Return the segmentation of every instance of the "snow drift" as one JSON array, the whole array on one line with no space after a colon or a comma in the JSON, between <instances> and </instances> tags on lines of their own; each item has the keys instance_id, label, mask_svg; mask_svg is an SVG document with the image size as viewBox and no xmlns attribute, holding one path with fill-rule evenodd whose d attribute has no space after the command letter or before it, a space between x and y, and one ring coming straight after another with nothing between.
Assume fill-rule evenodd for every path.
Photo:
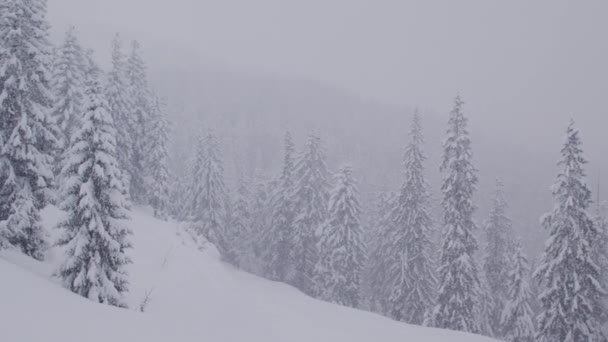
<instances>
[{"instance_id":1,"label":"snow drift","mask_svg":"<svg viewBox=\"0 0 608 342\"><path fill-rule=\"evenodd\" d=\"M0 255L0 321L4 327L1 340L13 342L49 341L73 342L140 341L236 341L295 342L328 341L375 341L474 342L493 341L489 338L444 330L410 326L373 314L315 300L284 284L269 281L240 271L220 261L216 251L210 243L201 249L178 223L158 221L144 210L135 210L130 225L134 233L131 254L134 263L129 266L131 285L127 300L131 309L126 310L98 304L76 295L62 288L51 275L61 256L61 250L52 250L46 262L40 263L15 252L3 251ZM62 214L54 208L47 208L44 213L44 225L51 228ZM148 297L144 312L139 309Z\"/></svg>"}]
</instances>

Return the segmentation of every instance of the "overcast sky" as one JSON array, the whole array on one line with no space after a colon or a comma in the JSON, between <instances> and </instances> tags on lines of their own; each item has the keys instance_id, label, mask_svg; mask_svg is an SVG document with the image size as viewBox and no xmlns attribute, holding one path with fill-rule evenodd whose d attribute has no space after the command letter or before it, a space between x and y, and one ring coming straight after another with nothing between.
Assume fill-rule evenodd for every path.
<instances>
[{"instance_id":1,"label":"overcast sky","mask_svg":"<svg viewBox=\"0 0 608 342\"><path fill-rule=\"evenodd\" d=\"M246 70L285 77L314 79L389 103L428 108L446 114L457 91L463 95L474 128L511 143L525 145L536 144L553 148L557 157L560 139L569 118L576 118L590 156L608 159L608 74L608 1L604 0L394 0L211 0L174 0L170 1L136 0L49 0L49 10L55 38L71 24L77 26L85 43L99 51L103 61L108 54L109 42L114 32L121 32L127 38L138 38L145 47L151 67L180 63L183 57L227 69Z\"/></svg>"}]
</instances>

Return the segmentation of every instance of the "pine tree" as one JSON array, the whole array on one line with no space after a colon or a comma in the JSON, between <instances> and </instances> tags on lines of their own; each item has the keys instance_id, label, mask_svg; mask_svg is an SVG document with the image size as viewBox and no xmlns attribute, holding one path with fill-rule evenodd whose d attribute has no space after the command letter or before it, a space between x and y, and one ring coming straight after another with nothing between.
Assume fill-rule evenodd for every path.
<instances>
[{"instance_id":1,"label":"pine tree","mask_svg":"<svg viewBox=\"0 0 608 342\"><path fill-rule=\"evenodd\" d=\"M593 246L599 232L587 214L591 200L591 192L585 183L584 159L579 135L572 120L568 126L565 143L561 151L562 157L558 164L563 170L559 174L552 188L555 204L553 210L542 218L542 224L550 233L540 265L535 273L535 277L542 287L541 299L542 309L538 319L538 332L537 339L541 341L562 341L567 342L590 341L604 341L596 315L600 299L605 295L600 280L599 269L593 259Z\"/></svg>"},{"instance_id":2,"label":"pine tree","mask_svg":"<svg viewBox=\"0 0 608 342\"><path fill-rule=\"evenodd\" d=\"M439 285L437 301L429 324L436 327L475 333L479 332L478 303L478 297L480 293L480 285L475 257L478 247L474 233L476 226L473 220L473 215L475 208L472 199L477 181L476 170L471 162L472 156L471 143L467 129L467 120L462 111L463 102L457 97L448 122L447 138L443 144L444 150L443 161L441 169L445 174L442 188L443 196L442 205L444 212L443 218L444 228L440 257L439 276Z\"/></svg>"},{"instance_id":3,"label":"pine tree","mask_svg":"<svg viewBox=\"0 0 608 342\"><path fill-rule=\"evenodd\" d=\"M2 186L0 190L0 212L4 217L8 216L12 205L15 203L14 198L14 193L15 177L9 160L4 156L0 155L0 183ZM0 250L8 248L11 246L9 240L12 234L11 226L0 221ZM0 140L0 149L3 145Z\"/></svg>"},{"instance_id":4,"label":"pine tree","mask_svg":"<svg viewBox=\"0 0 608 342\"><path fill-rule=\"evenodd\" d=\"M593 245L594 262L599 266L600 281L604 289L608 288L608 203L600 201L599 192L594 223L597 228L598 234ZM598 299L600 305L598 305L596 316L599 322L604 326L608 321L608 298L604 296Z\"/></svg>"},{"instance_id":5,"label":"pine tree","mask_svg":"<svg viewBox=\"0 0 608 342\"><path fill-rule=\"evenodd\" d=\"M328 173L325 162L325 156L321 141L317 136L309 135L307 144L296 165L296 182L294 186L294 206L296 214L293 225L291 238L292 246L291 253L295 271L294 277L287 281L309 295L314 295L313 271L318 259L316 232L327 218L328 201L329 197Z\"/></svg>"},{"instance_id":6,"label":"pine tree","mask_svg":"<svg viewBox=\"0 0 608 342\"><path fill-rule=\"evenodd\" d=\"M15 0L8 0L2 3L0 21L0 138L2 149L0 153L3 164L0 187L0 231L9 236L10 243L33 257L41 259L46 246L38 212L50 200L53 175L51 167L58 145L58 129L48 113L52 105L52 96L49 83L49 69L51 48L48 38L48 24L46 20L46 0L19 1Z\"/></svg>"},{"instance_id":7,"label":"pine tree","mask_svg":"<svg viewBox=\"0 0 608 342\"><path fill-rule=\"evenodd\" d=\"M53 71L53 83L52 87L54 92L55 98L52 114L57 123L62 134L61 138L63 149L68 148L71 137L74 131L79 125L78 121L83 111L83 107L84 95L86 59L84 52L77 39L75 27L71 27L67 32L63 44L59 47L55 61Z\"/></svg>"},{"instance_id":8,"label":"pine tree","mask_svg":"<svg viewBox=\"0 0 608 342\"><path fill-rule=\"evenodd\" d=\"M295 147L290 133L286 131L284 139L284 158L282 172L279 179L277 191L271 197L272 215L270 224L264 232L261 243L262 257L265 270L264 275L273 280L285 281L288 277L288 274L293 273L293 265L290 259L291 244L290 235L294 218L294 206L293 199L295 164L294 159Z\"/></svg>"},{"instance_id":9,"label":"pine tree","mask_svg":"<svg viewBox=\"0 0 608 342\"><path fill-rule=\"evenodd\" d=\"M14 245L20 246L22 252L38 260L44 260L44 251L48 248L47 237L41 224L39 211L35 206L32 200L33 194L29 183L26 182L15 188L14 200L11 205L8 219L2 223L10 234L9 241Z\"/></svg>"},{"instance_id":10,"label":"pine tree","mask_svg":"<svg viewBox=\"0 0 608 342\"><path fill-rule=\"evenodd\" d=\"M125 56L123 52L120 38L117 34L113 40L112 44L111 59L111 69L107 76L107 81L105 89L105 95L114 124L116 128L116 151L118 163L123 175L123 182L128 190L130 188L130 171L131 159L134 142L130 129L134 125L133 120L133 102L130 89L126 75L126 67Z\"/></svg>"},{"instance_id":11,"label":"pine tree","mask_svg":"<svg viewBox=\"0 0 608 342\"><path fill-rule=\"evenodd\" d=\"M497 179L492 206L489 219L485 226L486 239L485 256L483 267L487 281L488 292L491 300L489 314L489 319L492 330L496 332L502 331L500 324L503 307L507 297L507 278L509 270L509 259L513 252L512 247L512 241L513 237L512 224L506 213L508 206L504 194L504 186L502 182Z\"/></svg>"},{"instance_id":12,"label":"pine tree","mask_svg":"<svg viewBox=\"0 0 608 342\"><path fill-rule=\"evenodd\" d=\"M224 172L220 147L215 134L210 131L206 135L200 134L198 141L193 172L190 214L190 219L195 222L197 232L215 245L224 260L234 263L235 259L234 251L230 248L226 232L226 222L227 218L226 209L227 194L224 182Z\"/></svg>"},{"instance_id":13,"label":"pine tree","mask_svg":"<svg viewBox=\"0 0 608 342\"><path fill-rule=\"evenodd\" d=\"M151 122L149 126L149 140L146 153L147 157L147 168L146 186L148 190L149 201L154 211L155 217L162 218L166 218L169 212L169 168L169 154L168 149L169 139L169 124L165 116L164 109L165 107L157 96L151 114Z\"/></svg>"},{"instance_id":14,"label":"pine tree","mask_svg":"<svg viewBox=\"0 0 608 342\"><path fill-rule=\"evenodd\" d=\"M531 293L527 279L530 273L530 268L527 260L523 253L521 246L519 244L514 247L514 254L511 259L506 283L507 295L501 316L501 321L500 326L502 330L501 334L507 341L514 342L534 342L535 327L533 320L533 312L530 305Z\"/></svg>"},{"instance_id":15,"label":"pine tree","mask_svg":"<svg viewBox=\"0 0 608 342\"><path fill-rule=\"evenodd\" d=\"M360 294L361 274L364 263L365 248L362 236L362 229L360 221L361 209L358 198L358 189L350 167L346 166L341 169L336 176L335 185L329 201L328 219L320 231L319 244L319 260L315 269L315 285L321 299L342 305L356 308L360 306L361 301Z\"/></svg>"},{"instance_id":16,"label":"pine tree","mask_svg":"<svg viewBox=\"0 0 608 342\"><path fill-rule=\"evenodd\" d=\"M478 296L477 316L479 319L479 334L486 336L492 337L497 335L493 327L491 320L494 308L494 302L493 295L491 292L487 278L484 272L480 272L479 275L480 289L480 293Z\"/></svg>"},{"instance_id":17,"label":"pine tree","mask_svg":"<svg viewBox=\"0 0 608 342\"><path fill-rule=\"evenodd\" d=\"M251 212L250 238L252 242L252 257L256 268L250 271L256 274L263 275L264 272L262 263L263 255L267 252L266 248L263 244L264 237L271 224L272 214L272 205L273 181L259 170L255 170L253 178L252 190L250 206Z\"/></svg>"},{"instance_id":18,"label":"pine tree","mask_svg":"<svg viewBox=\"0 0 608 342\"><path fill-rule=\"evenodd\" d=\"M130 89L130 93L133 97L133 105L132 120L128 120L130 124L129 129L132 139L130 162L129 168L130 180L130 193L132 198L136 203L145 204L148 197L145 179L146 172L145 167L147 162L146 143L155 138L149 136L150 130L148 126L151 120L152 110L151 92L148 87L146 68L145 63L141 55L139 42L133 40L132 45L131 53L126 63L126 75Z\"/></svg>"},{"instance_id":19,"label":"pine tree","mask_svg":"<svg viewBox=\"0 0 608 342\"><path fill-rule=\"evenodd\" d=\"M368 258L366 276L368 291L368 298L370 310L389 316L389 299L392 288L390 285L389 269L394 257L386 247L391 244L392 234L395 230L394 225L394 216L398 198L399 198L395 192L383 191L378 195L375 217L373 231L367 243L370 252Z\"/></svg>"},{"instance_id":20,"label":"pine tree","mask_svg":"<svg viewBox=\"0 0 608 342\"><path fill-rule=\"evenodd\" d=\"M62 172L65 183L62 188L63 198L61 208L67 212L67 217L57 225L64 232L58 244L66 247L66 256L57 273L67 288L82 296L98 302L121 307L127 307L122 296L128 289L128 276L124 267L131 262L125 251L131 246L128 240L130 233L124 222L128 217L127 204L116 157L114 125L99 82L93 77L87 82L85 112L81 120L81 128L74 134L69 151L69 157L65 162Z\"/></svg>"},{"instance_id":21,"label":"pine tree","mask_svg":"<svg viewBox=\"0 0 608 342\"><path fill-rule=\"evenodd\" d=\"M247 181L241 172L238 177L234 203L233 202L232 218L230 221L230 225L227 229L228 240L231 246L234 248L237 259L235 261L236 265L248 271L253 271L255 261L253 254L254 242L253 235L251 231L252 216L251 211L251 199L252 195Z\"/></svg>"},{"instance_id":22,"label":"pine tree","mask_svg":"<svg viewBox=\"0 0 608 342\"><path fill-rule=\"evenodd\" d=\"M436 288L436 280L434 274L433 259L431 252L433 246L431 234L431 220L427 207L428 197L423 164L426 158L422 150L423 138L419 115L415 114L413 118L412 127L410 135L411 141L406 148L404 157L405 175L405 180L400 192L393 215L393 223L390 227L389 237L383 247L391 258L387 269L388 277L386 285L389 294L388 305L388 313L392 318L412 324L422 325L426 315L433 307Z\"/></svg>"}]
</instances>

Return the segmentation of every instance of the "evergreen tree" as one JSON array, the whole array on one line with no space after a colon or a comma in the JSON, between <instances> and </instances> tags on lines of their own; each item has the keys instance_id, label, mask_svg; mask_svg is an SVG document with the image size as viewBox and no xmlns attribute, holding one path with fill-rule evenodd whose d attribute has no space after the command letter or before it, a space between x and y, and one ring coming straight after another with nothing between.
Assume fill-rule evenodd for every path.
<instances>
[{"instance_id":1,"label":"evergreen tree","mask_svg":"<svg viewBox=\"0 0 608 342\"><path fill-rule=\"evenodd\" d=\"M191 202L189 218L195 222L197 232L215 245L224 260L234 263L235 259L234 251L230 248L225 229L227 217L226 208L227 194L224 182L224 172L220 147L215 134L210 131L205 135L201 134L198 140L191 187L192 191L190 196Z\"/></svg>"},{"instance_id":2,"label":"evergreen tree","mask_svg":"<svg viewBox=\"0 0 608 342\"><path fill-rule=\"evenodd\" d=\"M170 180L170 208L171 217L181 221L188 221L190 217L190 213L191 203L190 199L193 192L191 187L194 182L192 180L192 175L189 171L186 175L176 175L176 170L172 168ZM186 168L191 171L194 168L190 165Z\"/></svg>"},{"instance_id":3,"label":"evergreen tree","mask_svg":"<svg viewBox=\"0 0 608 342\"><path fill-rule=\"evenodd\" d=\"M489 283L484 272L480 272L479 276L480 286L480 292L478 300L479 305L477 307L477 317L479 317L479 334L492 337L497 335L492 325L491 319L494 308L494 304L493 295L490 290Z\"/></svg>"},{"instance_id":4,"label":"evergreen tree","mask_svg":"<svg viewBox=\"0 0 608 342\"><path fill-rule=\"evenodd\" d=\"M563 170L559 174L552 188L555 204L553 210L542 218L542 225L548 230L550 235L540 264L534 275L542 288L540 297L542 309L538 319L538 332L537 339L541 341L562 341L567 342L590 341L604 341L596 314L598 310L599 300L605 295L600 280L599 269L593 259L593 246L598 236L598 231L587 214L591 200L591 192L585 183L585 175L584 166L586 162L582 154L581 143L578 132L572 121L568 127L565 142L561 151L562 157L558 164Z\"/></svg>"},{"instance_id":5,"label":"evergreen tree","mask_svg":"<svg viewBox=\"0 0 608 342\"><path fill-rule=\"evenodd\" d=\"M48 113L52 105L52 96L49 83L49 69L51 47L48 38L48 24L46 20L46 1L42 0L18 1L14 0L3 1L0 14L0 139L2 144L0 154L2 164L0 179L0 231L7 235L11 244L18 247L24 252L36 258L41 259L46 246L43 231L40 225L38 211L50 201L53 174L51 168L58 144L57 137L59 133L52 119Z\"/></svg>"},{"instance_id":6,"label":"evergreen tree","mask_svg":"<svg viewBox=\"0 0 608 342\"><path fill-rule=\"evenodd\" d=\"M502 182L497 179L490 215L485 227L486 239L485 257L483 266L485 273L490 301L489 320L493 331L498 332L502 331L500 324L504 304L507 298L507 278L509 270L509 259L513 252L512 247L512 241L513 237L512 224L506 213L508 206L504 194L504 186Z\"/></svg>"},{"instance_id":7,"label":"evergreen tree","mask_svg":"<svg viewBox=\"0 0 608 342\"><path fill-rule=\"evenodd\" d=\"M286 131L284 139L284 158L282 171L278 183L278 189L271 197L272 213L271 221L262 238L261 245L263 263L265 268L264 272L265 276L273 280L285 281L288 277L288 274L293 273L293 265L290 259L291 244L290 235L294 218L294 208L293 197L295 165L294 159L295 147L290 133Z\"/></svg>"},{"instance_id":8,"label":"evergreen tree","mask_svg":"<svg viewBox=\"0 0 608 342\"><path fill-rule=\"evenodd\" d=\"M473 215L475 208L472 199L477 181L476 170L471 162L472 156L471 143L467 129L467 120L462 111L463 102L457 97L448 122L447 138L443 145L444 149L443 162L441 168L445 175L442 187L443 196L442 205L444 212L443 218L444 228L440 258L438 298L431 318L430 325L437 327L476 333L480 331L478 312L478 300L480 293L480 284L475 256L478 246L474 233L476 226L473 220Z\"/></svg>"},{"instance_id":9,"label":"evergreen tree","mask_svg":"<svg viewBox=\"0 0 608 342\"><path fill-rule=\"evenodd\" d=\"M608 203L600 201L599 194L598 195L595 219L595 226L597 227L598 235L593 245L594 262L599 266L600 281L604 289L608 288ZM608 298L605 296L599 299L600 305L598 305L596 316L599 322L604 326L608 321Z\"/></svg>"},{"instance_id":10,"label":"evergreen tree","mask_svg":"<svg viewBox=\"0 0 608 342\"><path fill-rule=\"evenodd\" d=\"M145 178L146 172L145 167L147 162L146 143L153 139L149 134L151 132L149 125L152 114L152 109L151 92L149 91L145 63L141 55L139 42L133 40L132 45L131 53L126 63L126 74L130 89L130 93L133 97L133 110L129 128L132 139L130 162L129 168L130 180L130 193L133 200L137 203L143 204L147 202L147 192Z\"/></svg>"},{"instance_id":11,"label":"evergreen tree","mask_svg":"<svg viewBox=\"0 0 608 342\"><path fill-rule=\"evenodd\" d=\"M348 166L341 169L336 176L335 185L329 201L328 221L321 228L319 240L319 261L315 269L315 284L318 293L322 299L342 305L358 308L361 302L360 294L361 274L364 261L365 248L362 236L362 230L360 221L361 209L358 199L358 191L356 183L352 175L352 169Z\"/></svg>"},{"instance_id":12,"label":"evergreen tree","mask_svg":"<svg viewBox=\"0 0 608 342\"><path fill-rule=\"evenodd\" d=\"M99 81L93 77L87 82L85 112L81 120L81 128L74 134L69 151L69 157L65 162L62 172L65 182L62 189L63 197L61 208L67 212L67 217L57 225L64 232L58 244L66 247L66 256L57 273L66 287L75 293L101 303L122 307L127 307L122 296L128 289L128 276L124 267L131 262L125 251L131 246L128 240L131 233L123 221L127 219L127 204L116 157L114 125L111 116L107 110L108 106L103 96Z\"/></svg>"},{"instance_id":13,"label":"evergreen tree","mask_svg":"<svg viewBox=\"0 0 608 342\"><path fill-rule=\"evenodd\" d=\"M271 224L272 214L272 203L271 203L273 188L273 182L269 180L267 176L263 174L257 169L254 173L250 206L251 214L250 236L249 238L252 242L252 259L256 267L250 271L261 276L264 272L262 263L263 255L267 252L266 248L263 244L264 237Z\"/></svg>"},{"instance_id":14,"label":"evergreen tree","mask_svg":"<svg viewBox=\"0 0 608 342\"><path fill-rule=\"evenodd\" d=\"M395 232L394 223L394 216L398 198L397 194L393 192L381 191L378 197L376 208L376 218L373 233L368 240L368 244L370 252L368 259L366 275L367 285L369 293L368 296L370 310L386 315L390 315L388 300L391 294L391 290L389 272L390 266L393 262L393 256L386 247L391 244L392 232Z\"/></svg>"},{"instance_id":15,"label":"evergreen tree","mask_svg":"<svg viewBox=\"0 0 608 342\"><path fill-rule=\"evenodd\" d=\"M294 206L296 214L291 232L292 247L291 251L292 255L290 259L294 261L294 277L287 281L309 295L315 295L314 290L313 271L318 259L316 230L327 220L328 198L328 173L325 162L325 156L321 141L317 136L309 135L307 144L296 165L294 192Z\"/></svg>"},{"instance_id":16,"label":"evergreen tree","mask_svg":"<svg viewBox=\"0 0 608 342\"><path fill-rule=\"evenodd\" d=\"M123 175L123 182L128 190L130 188L130 171L131 159L134 142L130 129L134 125L133 120L133 103L130 88L126 76L126 67L125 56L123 52L120 38L117 34L113 40L112 44L111 59L111 68L107 76L107 81L105 89L105 95L114 124L116 128L116 151L118 163Z\"/></svg>"},{"instance_id":17,"label":"evergreen tree","mask_svg":"<svg viewBox=\"0 0 608 342\"><path fill-rule=\"evenodd\" d=\"M169 124L165 116L164 107L160 99L156 97L151 117L152 121L149 126L149 133L150 139L147 145L147 175L146 182L148 191L149 201L154 211L155 217L164 218L169 214L169 169L169 154L168 149L169 139Z\"/></svg>"},{"instance_id":18,"label":"evergreen tree","mask_svg":"<svg viewBox=\"0 0 608 342\"><path fill-rule=\"evenodd\" d=\"M201 130L198 135L194 155L190 161L191 175L188 186L186 187L188 190L187 201L183 201L190 206L184 211L188 213L184 216L191 221L198 221L202 219L204 205L202 201L205 192L204 173L204 169L206 156L205 133Z\"/></svg>"},{"instance_id":19,"label":"evergreen tree","mask_svg":"<svg viewBox=\"0 0 608 342\"><path fill-rule=\"evenodd\" d=\"M514 255L511 259L511 264L509 268L506 285L507 289L507 295L503 310L501 317L501 325L502 330L501 334L507 341L514 342L531 342L535 341L534 336L535 329L533 319L533 312L530 305L531 293L527 279L530 273L530 269L526 258L523 253L521 246L518 244L514 249Z\"/></svg>"},{"instance_id":20,"label":"evergreen tree","mask_svg":"<svg viewBox=\"0 0 608 342\"><path fill-rule=\"evenodd\" d=\"M68 149L72 134L79 125L78 121L83 111L84 92L86 63L86 57L82 48L78 42L75 28L71 27L67 32L63 43L58 49L53 70L53 83L52 87L54 92L55 98L52 114L60 129L62 134L61 139L63 148Z\"/></svg>"},{"instance_id":21,"label":"evergreen tree","mask_svg":"<svg viewBox=\"0 0 608 342\"><path fill-rule=\"evenodd\" d=\"M400 192L393 217L393 222L390 226L389 237L383 247L391 258L387 269L388 275L387 283L389 295L388 304L388 313L392 318L412 324L422 325L426 315L433 307L436 288L436 280L434 274L432 251L431 222L427 207L428 197L423 164L426 158L422 150L423 139L419 116L415 113L410 134L411 141L406 148L404 157L405 175L405 180Z\"/></svg>"},{"instance_id":22,"label":"evergreen tree","mask_svg":"<svg viewBox=\"0 0 608 342\"><path fill-rule=\"evenodd\" d=\"M228 228L228 240L230 244L234 249L236 253L237 260L235 260L236 265L248 271L253 271L255 261L253 254L254 242L253 235L251 231L252 216L250 207L252 194L250 190L249 185L241 171L238 177L234 203L233 203L231 224Z\"/></svg>"},{"instance_id":23,"label":"evergreen tree","mask_svg":"<svg viewBox=\"0 0 608 342\"><path fill-rule=\"evenodd\" d=\"M10 211L10 207L14 204L14 197L12 198L14 182L14 174L9 160L4 156L0 155L0 183L2 186L0 190L0 212L4 216ZM10 226L0 221L0 250L8 248L11 246L9 242L10 236L13 235ZM0 149L3 145L0 140Z\"/></svg>"}]
</instances>

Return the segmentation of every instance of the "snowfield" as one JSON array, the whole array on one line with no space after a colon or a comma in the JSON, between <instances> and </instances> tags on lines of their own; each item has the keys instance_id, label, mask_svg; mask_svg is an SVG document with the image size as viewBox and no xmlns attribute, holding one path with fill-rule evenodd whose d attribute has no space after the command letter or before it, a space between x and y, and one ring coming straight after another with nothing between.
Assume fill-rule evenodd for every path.
<instances>
[{"instance_id":1,"label":"snowfield","mask_svg":"<svg viewBox=\"0 0 608 342\"><path fill-rule=\"evenodd\" d=\"M305 342L338 341L361 342L375 341L472 342L495 341L489 338L444 330L411 326L393 321L372 313L346 308L312 299L287 285L270 281L248 274L220 261L216 250L209 244L202 250L177 223L156 220L146 210L138 209L133 212L130 225L134 233L131 254L133 264L129 266L131 290L127 298L131 310L126 310L98 304L78 296L62 288L51 274L60 260L61 250L53 249L44 264L12 251L0 252L0 321L4 327L0 340L8 342L53 342L186 341L240 342L247 341L282 342ZM50 229L58 220L62 213L51 207L43 212L45 226ZM139 312L139 308L147 293L150 297L144 313Z\"/></svg>"}]
</instances>

